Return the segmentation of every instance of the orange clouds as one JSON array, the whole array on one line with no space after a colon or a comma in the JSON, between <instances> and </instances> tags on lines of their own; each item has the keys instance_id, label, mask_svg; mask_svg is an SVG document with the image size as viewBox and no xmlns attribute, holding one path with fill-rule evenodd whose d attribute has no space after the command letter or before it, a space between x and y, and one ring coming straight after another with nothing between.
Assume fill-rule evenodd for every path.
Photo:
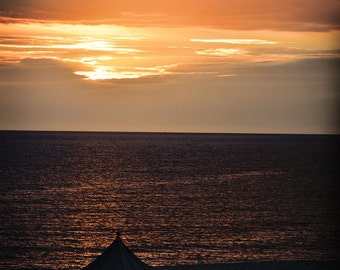
<instances>
[{"instance_id":1,"label":"orange clouds","mask_svg":"<svg viewBox=\"0 0 340 270\"><path fill-rule=\"evenodd\" d=\"M269 45L277 44L277 42L258 39L190 39L190 41L195 42L213 43L217 43L236 44L257 44L266 45L271 44Z\"/></svg>"},{"instance_id":2,"label":"orange clouds","mask_svg":"<svg viewBox=\"0 0 340 270\"><path fill-rule=\"evenodd\" d=\"M14 18L50 21L64 21L83 22L91 24L106 23L131 26L200 26L205 27L244 30L266 29L270 30L309 31L325 31L340 29L340 2L335 0L293 0L279 1L257 0L173 0L169 1L151 0L123 0L119 1L103 0L98 1L86 0L61 0L57 1L49 0L12 0L0 2L0 9L3 23L12 22Z\"/></svg>"},{"instance_id":3,"label":"orange clouds","mask_svg":"<svg viewBox=\"0 0 340 270\"><path fill-rule=\"evenodd\" d=\"M209 74L214 77L231 73L222 69L224 64L230 65L270 61L278 63L306 58L338 56L336 52L329 52L337 48L331 41L336 34L332 32L317 32L306 35L300 32L258 31L232 31L223 29L191 28L175 27L127 27L111 25L92 25L57 23L7 24L0 36L0 61L17 63L24 59L52 59L60 61L73 69L74 73L88 80L133 80L141 78L162 77L169 77L181 74ZM182 73L173 69L179 65L192 65L196 66L210 64L221 65L220 70L216 69L213 73L207 73L201 70L193 70Z\"/></svg>"},{"instance_id":4,"label":"orange clouds","mask_svg":"<svg viewBox=\"0 0 340 270\"><path fill-rule=\"evenodd\" d=\"M4 98L0 100L0 128L11 129L51 129L157 131L162 130L224 132L261 132L265 130L276 132L333 132L334 101L338 95L332 90L339 79L335 65L340 57L338 43L340 30L338 17L340 2L333 0L292 0L280 1L258 0L147 0L9 0L0 2L0 93ZM254 117L261 120L261 126L254 126ZM287 119L287 123L281 124L275 119ZM18 112L29 118L21 119ZM267 106L269 97L273 106ZM178 110L179 102L182 110Z\"/></svg>"}]
</instances>

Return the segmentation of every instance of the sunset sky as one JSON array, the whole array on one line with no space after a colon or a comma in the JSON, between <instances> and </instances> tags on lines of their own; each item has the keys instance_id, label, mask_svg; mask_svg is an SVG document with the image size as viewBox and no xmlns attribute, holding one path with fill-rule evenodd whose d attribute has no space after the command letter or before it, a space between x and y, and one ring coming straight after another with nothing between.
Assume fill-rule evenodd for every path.
<instances>
[{"instance_id":1,"label":"sunset sky","mask_svg":"<svg viewBox=\"0 0 340 270\"><path fill-rule=\"evenodd\" d=\"M174 132L290 133L339 133L338 118L339 112L340 0L287 0L283 1L255 0L95 0L1 0L0 8L0 130L64 130L87 131L149 131Z\"/></svg>"}]
</instances>

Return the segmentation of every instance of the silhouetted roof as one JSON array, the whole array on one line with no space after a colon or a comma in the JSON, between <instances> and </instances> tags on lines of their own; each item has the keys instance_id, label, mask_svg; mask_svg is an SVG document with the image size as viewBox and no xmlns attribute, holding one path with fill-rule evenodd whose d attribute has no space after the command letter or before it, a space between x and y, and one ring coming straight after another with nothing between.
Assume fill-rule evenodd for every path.
<instances>
[{"instance_id":1,"label":"silhouetted roof","mask_svg":"<svg viewBox=\"0 0 340 270\"><path fill-rule=\"evenodd\" d=\"M116 238L111 245L104 250L104 252L91 263L82 270L149 270L153 268L143 262L131 251L127 248L121 239L118 231Z\"/></svg>"}]
</instances>

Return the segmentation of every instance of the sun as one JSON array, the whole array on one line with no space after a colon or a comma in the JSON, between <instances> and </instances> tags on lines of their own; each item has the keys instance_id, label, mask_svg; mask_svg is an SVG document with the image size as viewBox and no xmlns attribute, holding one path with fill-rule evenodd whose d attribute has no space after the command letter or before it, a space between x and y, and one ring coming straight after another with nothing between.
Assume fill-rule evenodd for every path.
<instances>
[{"instance_id":1,"label":"sun","mask_svg":"<svg viewBox=\"0 0 340 270\"><path fill-rule=\"evenodd\" d=\"M74 73L77 75L84 76L86 80L94 80L92 81L101 80L124 79L134 79L145 76L145 74L141 74L140 72L135 72L131 71L131 72L124 71L114 70L114 68L102 66L98 66L92 71L78 71Z\"/></svg>"}]
</instances>

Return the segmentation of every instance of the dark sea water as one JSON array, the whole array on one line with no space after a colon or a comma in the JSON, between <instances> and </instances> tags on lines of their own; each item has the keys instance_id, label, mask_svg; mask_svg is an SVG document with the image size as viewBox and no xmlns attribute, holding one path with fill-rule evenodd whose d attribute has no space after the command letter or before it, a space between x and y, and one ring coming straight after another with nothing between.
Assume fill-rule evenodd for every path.
<instances>
[{"instance_id":1,"label":"dark sea water","mask_svg":"<svg viewBox=\"0 0 340 270\"><path fill-rule=\"evenodd\" d=\"M121 229L124 242L143 261L154 266L183 264L275 261L282 260L338 260L339 212L337 208L338 182L338 150L339 136L293 135L271 135L116 133L16 132L4 132L0 133L1 144L0 222L0 269L79 269L86 265L102 252L115 238L115 230Z\"/></svg>"}]
</instances>

